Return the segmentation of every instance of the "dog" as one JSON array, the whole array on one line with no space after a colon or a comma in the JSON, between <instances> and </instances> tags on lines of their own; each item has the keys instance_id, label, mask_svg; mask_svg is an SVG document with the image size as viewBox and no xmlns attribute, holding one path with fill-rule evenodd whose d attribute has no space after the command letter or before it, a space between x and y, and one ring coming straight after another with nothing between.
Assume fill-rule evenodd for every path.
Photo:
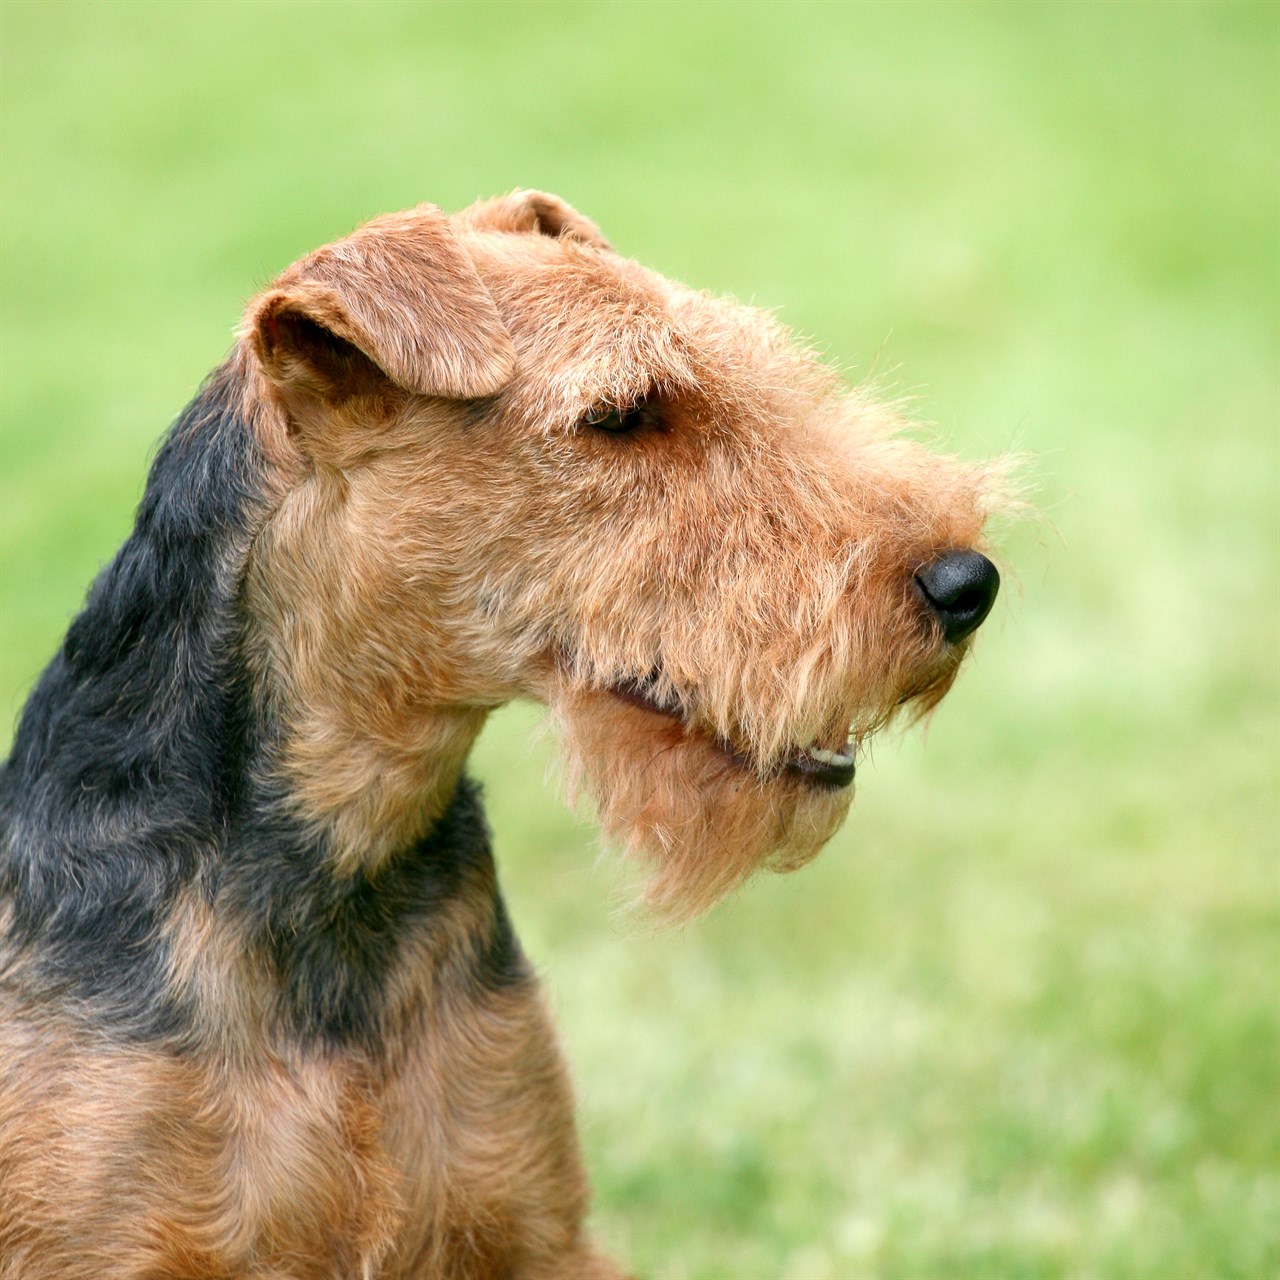
<instances>
[{"instance_id":1,"label":"dog","mask_svg":"<svg viewBox=\"0 0 1280 1280\"><path fill-rule=\"evenodd\" d=\"M895 715L928 712L946 692L996 594L1000 575L981 549L995 471L937 456L901 437L895 412L837 377L768 315L673 283L618 255L593 223L553 195L523 190L448 216L432 205L377 219L296 263L250 303L232 352L172 427L155 459L131 536L101 575L25 707L0 784L0 1275L6 1279L414 1277L430 1280L605 1280L621 1274L592 1247L569 1082L537 984L502 903L477 788L464 762L491 709L527 697L550 708L573 787L592 802L605 836L645 869L645 903L667 920L699 913L762 868L797 868L820 850L847 813L860 746Z\"/></svg>"}]
</instances>

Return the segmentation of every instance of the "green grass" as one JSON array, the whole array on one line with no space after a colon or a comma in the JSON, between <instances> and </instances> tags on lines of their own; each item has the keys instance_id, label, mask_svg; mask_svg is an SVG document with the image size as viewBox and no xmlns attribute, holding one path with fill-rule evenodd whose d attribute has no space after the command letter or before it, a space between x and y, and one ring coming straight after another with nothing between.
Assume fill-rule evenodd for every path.
<instances>
[{"instance_id":1,"label":"green grass","mask_svg":"<svg viewBox=\"0 0 1280 1280\"><path fill-rule=\"evenodd\" d=\"M803 874L759 882L699 924L650 936L616 912L620 872L558 801L528 707L498 714L478 749L513 914L546 979L578 1082L600 1234L644 1276L674 1280L1263 1277L1280 1275L1280 844L1277 189L1279 12L1274 4L554 5L6 4L0 10L3 82L0 358L0 714L10 723L92 576L127 530L152 443L226 347L244 298L294 257L376 212L430 199L450 207L521 184L555 189L595 217L623 250L672 275L776 308L853 371L882 370L962 453L1030 452L1043 519L1008 533L1004 558L1015 574L967 672L929 730L880 744L847 828Z\"/></svg>"}]
</instances>

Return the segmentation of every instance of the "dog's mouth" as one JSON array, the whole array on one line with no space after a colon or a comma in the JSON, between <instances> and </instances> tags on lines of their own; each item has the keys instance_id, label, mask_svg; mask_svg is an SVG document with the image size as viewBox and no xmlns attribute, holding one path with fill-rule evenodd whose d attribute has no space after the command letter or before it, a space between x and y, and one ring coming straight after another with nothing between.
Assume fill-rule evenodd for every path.
<instances>
[{"instance_id":1,"label":"dog's mouth","mask_svg":"<svg viewBox=\"0 0 1280 1280\"><path fill-rule=\"evenodd\" d=\"M794 746L771 770L763 770L751 756L723 739L691 725L677 702L662 699L648 680L630 680L609 687L608 692L631 705L678 723L686 733L697 733L709 739L719 753L738 768L767 776L780 773L800 779L816 787L836 790L849 786L855 778L857 742L851 728L839 735L821 735L825 740L820 743L817 737L807 744Z\"/></svg>"}]
</instances>

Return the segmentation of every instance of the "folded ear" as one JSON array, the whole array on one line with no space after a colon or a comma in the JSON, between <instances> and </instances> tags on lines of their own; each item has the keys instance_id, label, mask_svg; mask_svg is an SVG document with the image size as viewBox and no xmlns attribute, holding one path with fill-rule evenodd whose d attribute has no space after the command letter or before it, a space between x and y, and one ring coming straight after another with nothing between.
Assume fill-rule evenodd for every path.
<instances>
[{"instance_id":1,"label":"folded ear","mask_svg":"<svg viewBox=\"0 0 1280 1280\"><path fill-rule=\"evenodd\" d=\"M285 390L300 390L333 399L386 390L386 382L421 395L468 399L495 393L510 380L516 358L511 340L475 267L446 216L435 206L425 204L409 212L375 219L342 241L323 247L288 269L249 309L243 330L268 376Z\"/></svg>"},{"instance_id":2,"label":"folded ear","mask_svg":"<svg viewBox=\"0 0 1280 1280\"><path fill-rule=\"evenodd\" d=\"M594 223L558 197L541 191L522 189L505 196L477 203L453 216L455 224L477 230L533 233L572 240L606 250L613 248Z\"/></svg>"}]
</instances>

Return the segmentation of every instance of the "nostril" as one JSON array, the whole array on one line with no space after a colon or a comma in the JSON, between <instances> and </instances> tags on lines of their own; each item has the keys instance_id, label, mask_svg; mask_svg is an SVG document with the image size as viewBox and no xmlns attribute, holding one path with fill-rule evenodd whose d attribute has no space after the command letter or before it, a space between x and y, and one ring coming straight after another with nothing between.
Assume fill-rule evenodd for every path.
<instances>
[{"instance_id":1,"label":"nostril","mask_svg":"<svg viewBox=\"0 0 1280 1280\"><path fill-rule=\"evenodd\" d=\"M949 642L955 643L972 633L985 619L997 597L1000 581L997 569L988 558L974 551L954 551L946 553L916 573L915 580L921 592L941 623L944 635Z\"/></svg>"}]
</instances>

